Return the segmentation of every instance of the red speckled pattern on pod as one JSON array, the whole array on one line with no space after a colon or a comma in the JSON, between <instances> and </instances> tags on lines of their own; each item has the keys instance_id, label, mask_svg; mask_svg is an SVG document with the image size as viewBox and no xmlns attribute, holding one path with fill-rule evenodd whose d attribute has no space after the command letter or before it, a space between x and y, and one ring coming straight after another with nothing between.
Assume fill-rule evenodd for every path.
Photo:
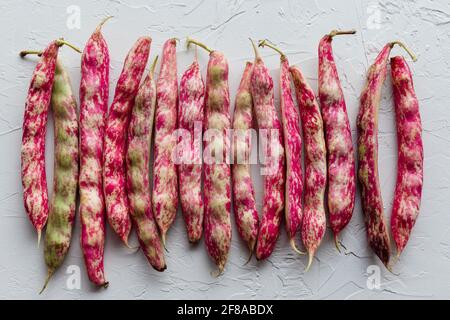
<instances>
[{"instance_id":1,"label":"red speckled pattern on pod","mask_svg":"<svg viewBox=\"0 0 450 320\"><path fill-rule=\"evenodd\" d=\"M81 246L89 278L93 283L100 286L105 285L104 266L105 220L105 209L103 189L103 143L105 124L105 119L108 107L109 79L110 58L108 47L99 27L87 42L81 61L80 106L80 175L79 180L81 235Z\"/></svg>"},{"instance_id":2,"label":"red speckled pattern on pod","mask_svg":"<svg viewBox=\"0 0 450 320\"><path fill-rule=\"evenodd\" d=\"M381 96L381 90L387 74L387 65L388 59L392 46L388 43L379 54L374 64L368 69L367 82L362 92L360 100L360 108L357 121L358 133L358 144L359 164L358 175L361 186L361 194L363 210L365 214L365 220L369 243L373 250L383 263L387 266L389 262L390 254L390 241L386 223L383 213L383 206L378 171L378 112Z\"/></svg>"},{"instance_id":3,"label":"red speckled pattern on pod","mask_svg":"<svg viewBox=\"0 0 450 320\"><path fill-rule=\"evenodd\" d=\"M21 152L21 172L23 191L24 206L29 218L40 236L41 232L47 221L49 211L48 200L48 195L45 165L45 144L46 128L51 97L57 58L59 49L57 42L55 41L48 45L42 54L41 58L34 71L26 100L23 126L23 130Z\"/></svg>"},{"instance_id":4,"label":"red speckled pattern on pod","mask_svg":"<svg viewBox=\"0 0 450 320\"><path fill-rule=\"evenodd\" d=\"M106 205L106 212L110 225L123 242L127 245L131 224L126 188L125 158L127 130L131 112L148 59L152 40L148 37L140 37L128 54L125 61L124 66L116 87L114 100L110 108L106 124L104 147L104 189Z\"/></svg>"},{"instance_id":5,"label":"red speckled pattern on pod","mask_svg":"<svg viewBox=\"0 0 450 320\"><path fill-rule=\"evenodd\" d=\"M336 240L338 235L345 227L349 222L353 213L355 202L356 185L355 170L355 160L350 126L344 97L332 51L332 36L326 35L321 40L319 46L319 97L325 129L325 135L328 157L328 204L330 223Z\"/></svg>"},{"instance_id":6,"label":"red speckled pattern on pod","mask_svg":"<svg viewBox=\"0 0 450 320\"><path fill-rule=\"evenodd\" d=\"M396 243L398 256L401 254L407 243L419 213L422 192L423 180L423 154L422 127L418 100L415 93L411 72L409 67L404 58L400 56L391 58L391 68L396 117L398 148L398 163L397 168L398 172L391 219L391 226L393 237Z\"/></svg>"},{"instance_id":7,"label":"red speckled pattern on pod","mask_svg":"<svg viewBox=\"0 0 450 320\"><path fill-rule=\"evenodd\" d=\"M289 62L286 56L281 56L280 77L280 101L281 115L283 126L286 160L285 212L286 226L290 241L294 244L295 237L301 226L303 217L302 208L303 181L302 156L302 142L300 124L300 114L296 107L292 96L290 72L289 71Z\"/></svg>"},{"instance_id":8,"label":"red speckled pattern on pod","mask_svg":"<svg viewBox=\"0 0 450 320\"><path fill-rule=\"evenodd\" d=\"M159 235L158 229L153 215L151 198L150 177L150 172L149 168L151 144L156 103L156 85L153 76L153 70L151 70L141 85L134 104L128 129L128 141L126 161L127 167L127 189L131 216L136 229L141 248L150 264L158 271L162 271L166 269L163 248Z\"/></svg>"},{"instance_id":9,"label":"red speckled pattern on pod","mask_svg":"<svg viewBox=\"0 0 450 320\"><path fill-rule=\"evenodd\" d=\"M260 224L256 250L256 258L259 260L265 259L270 256L274 249L279 235L279 230L284 208L285 184L285 157L283 143L282 129L274 103L273 81L266 66L261 58L257 57L255 61L251 79L251 90L253 99L254 109L259 130L264 129L271 131L271 135L278 133L277 139L268 138L270 142L268 150L269 162L264 164L265 167L274 169L267 172L271 174L263 175L264 192L263 207L263 214Z\"/></svg>"},{"instance_id":10,"label":"red speckled pattern on pod","mask_svg":"<svg viewBox=\"0 0 450 320\"><path fill-rule=\"evenodd\" d=\"M317 250L323 238L326 228L326 220L324 199L327 179L326 146L325 145L323 121L318 103L315 94L300 70L295 67L291 67L290 70L294 83L302 122L303 134L305 149L305 202L303 214L302 235L303 243L311 258Z\"/></svg>"},{"instance_id":11,"label":"red speckled pattern on pod","mask_svg":"<svg viewBox=\"0 0 450 320\"><path fill-rule=\"evenodd\" d=\"M204 153L207 154L206 147L210 151L210 155L220 157L218 153L223 152L221 161L216 162L212 159L205 158L204 171L204 185L205 219L204 225L205 231L205 242L207 250L219 269L219 273L222 272L226 264L231 243L231 223L230 219L231 205L231 195L230 166L227 162L226 156L229 149L229 142L226 133L231 127L230 110L230 103L228 79L228 63L225 57L221 52L211 51L208 67L206 87L205 106L205 130L217 130L218 135L214 135L208 142L205 135Z\"/></svg>"},{"instance_id":12,"label":"red speckled pattern on pod","mask_svg":"<svg viewBox=\"0 0 450 320\"><path fill-rule=\"evenodd\" d=\"M234 135L233 138L233 158L234 162L232 169L233 204L237 227L239 234L248 246L250 251L253 252L257 239L259 222L259 218L256 206L254 188L250 172L251 136L251 130L253 127L253 102L250 90L250 82L253 65L251 62L247 62L245 68L236 97L233 124Z\"/></svg>"},{"instance_id":13,"label":"red speckled pattern on pod","mask_svg":"<svg viewBox=\"0 0 450 320\"><path fill-rule=\"evenodd\" d=\"M177 70L176 53L176 39L169 39L164 45L163 49L161 67L159 77L157 83L157 102L155 124L155 142L154 146L153 181L153 205L155 218L159 228L164 244L166 233L175 220L178 204L178 181L176 165L172 158L177 142L176 136L174 133L177 128L178 98Z\"/></svg>"},{"instance_id":14,"label":"red speckled pattern on pod","mask_svg":"<svg viewBox=\"0 0 450 320\"><path fill-rule=\"evenodd\" d=\"M184 129L187 134L189 132L190 144L183 147L183 152L188 155L186 163L181 163L178 167L180 194L181 206L187 230L188 238L191 243L197 242L201 239L203 231L204 212L204 208L201 184L202 174L202 167L201 149L196 142L197 135L201 135L202 131L196 132L195 127L195 122L199 123L202 127L204 119L204 107L205 85L196 59L183 74L180 85L179 128Z\"/></svg>"}]
</instances>

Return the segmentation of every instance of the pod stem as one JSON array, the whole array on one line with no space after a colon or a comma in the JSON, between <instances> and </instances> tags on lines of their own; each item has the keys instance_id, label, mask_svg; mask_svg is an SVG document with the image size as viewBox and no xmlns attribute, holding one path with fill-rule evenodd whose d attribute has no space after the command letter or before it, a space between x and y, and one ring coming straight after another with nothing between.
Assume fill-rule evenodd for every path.
<instances>
[{"instance_id":1,"label":"pod stem","mask_svg":"<svg viewBox=\"0 0 450 320\"><path fill-rule=\"evenodd\" d=\"M202 48L210 53L211 53L214 51L212 50L204 44L200 42L195 40L188 37L187 40L187 48L189 49L191 44L193 44Z\"/></svg>"},{"instance_id":2,"label":"pod stem","mask_svg":"<svg viewBox=\"0 0 450 320\"><path fill-rule=\"evenodd\" d=\"M150 72L153 74L154 74L154 71L159 58L159 55L157 55L154 60L151 66Z\"/></svg>"},{"instance_id":3,"label":"pod stem","mask_svg":"<svg viewBox=\"0 0 450 320\"><path fill-rule=\"evenodd\" d=\"M24 58L25 57L28 55L35 55L42 56L43 52L42 51L28 50L24 50L19 53L20 57Z\"/></svg>"},{"instance_id":4,"label":"pod stem","mask_svg":"<svg viewBox=\"0 0 450 320\"><path fill-rule=\"evenodd\" d=\"M409 54L413 61L414 62L418 61L417 60L417 58L414 54L403 42L397 40L390 43L391 48L395 45L399 45L401 47Z\"/></svg>"},{"instance_id":5,"label":"pod stem","mask_svg":"<svg viewBox=\"0 0 450 320\"><path fill-rule=\"evenodd\" d=\"M312 264L314 256L314 253L312 252L308 252L308 264L304 271L305 273L308 272Z\"/></svg>"},{"instance_id":6,"label":"pod stem","mask_svg":"<svg viewBox=\"0 0 450 320\"><path fill-rule=\"evenodd\" d=\"M290 244L292 248L297 254L301 255L305 255L306 253L298 249L296 245L295 240L293 237L290 241Z\"/></svg>"},{"instance_id":7,"label":"pod stem","mask_svg":"<svg viewBox=\"0 0 450 320\"><path fill-rule=\"evenodd\" d=\"M107 17L103 19L97 27L96 31L100 31L106 22L114 17L115 16L107 16Z\"/></svg>"},{"instance_id":8,"label":"pod stem","mask_svg":"<svg viewBox=\"0 0 450 320\"><path fill-rule=\"evenodd\" d=\"M54 271L53 269L48 269L47 276L43 287L39 293L40 296L43 293L47 287L50 280L53 275Z\"/></svg>"},{"instance_id":9,"label":"pod stem","mask_svg":"<svg viewBox=\"0 0 450 320\"><path fill-rule=\"evenodd\" d=\"M349 35L356 34L356 30L343 30L345 31L339 30L333 30L328 34L331 38L338 35Z\"/></svg>"},{"instance_id":10,"label":"pod stem","mask_svg":"<svg viewBox=\"0 0 450 320\"><path fill-rule=\"evenodd\" d=\"M285 58L286 56L281 50L274 45L270 43L271 42L266 39L264 40L260 40L258 44L258 47L262 47L264 48L266 46L274 50L278 53L280 54L281 58Z\"/></svg>"},{"instance_id":11,"label":"pod stem","mask_svg":"<svg viewBox=\"0 0 450 320\"><path fill-rule=\"evenodd\" d=\"M260 58L259 50L258 49L254 41L252 40L254 39L249 38L250 41L252 45L254 51L255 57L256 59Z\"/></svg>"},{"instance_id":12,"label":"pod stem","mask_svg":"<svg viewBox=\"0 0 450 320\"><path fill-rule=\"evenodd\" d=\"M71 48L75 51L79 53L82 53L80 49L66 41L62 38L60 39L58 39L57 42L58 46L60 46L60 47L64 45L65 45Z\"/></svg>"},{"instance_id":13,"label":"pod stem","mask_svg":"<svg viewBox=\"0 0 450 320\"><path fill-rule=\"evenodd\" d=\"M337 234L335 234L334 237L335 244L336 248L337 249L340 254L341 252L339 242L339 240Z\"/></svg>"}]
</instances>

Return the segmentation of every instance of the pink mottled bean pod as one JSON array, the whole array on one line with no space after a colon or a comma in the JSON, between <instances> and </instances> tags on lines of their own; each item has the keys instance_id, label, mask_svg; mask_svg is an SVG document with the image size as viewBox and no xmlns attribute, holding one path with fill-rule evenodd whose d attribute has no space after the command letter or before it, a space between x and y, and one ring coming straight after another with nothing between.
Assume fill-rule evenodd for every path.
<instances>
[{"instance_id":1,"label":"pink mottled bean pod","mask_svg":"<svg viewBox=\"0 0 450 320\"><path fill-rule=\"evenodd\" d=\"M46 179L45 160L45 144L46 128L51 97L59 48L65 44L81 54L80 50L64 40L60 39L51 42L43 52L39 51L23 51L19 53L22 58L30 54L38 54L41 58L34 71L31 81L25 105L21 151L21 176L23 188L23 194L24 206L28 216L38 234L38 244L39 244L43 228L47 221L49 212L47 183Z\"/></svg>"},{"instance_id":2,"label":"pink mottled bean pod","mask_svg":"<svg viewBox=\"0 0 450 320\"><path fill-rule=\"evenodd\" d=\"M177 70L176 53L176 39L170 39L164 44L161 65L159 77L157 83L157 101L155 125L154 161L153 166L153 205L155 218L159 228L164 246L167 232L173 223L175 219L178 206L178 181L176 165L172 158L177 142L175 132L177 128L178 98Z\"/></svg>"},{"instance_id":3,"label":"pink mottled bean pod","mask_svg":"<svg viewBox=\"0 0 450 320\"><path fill-rule=\"evenodd\" d=\"M81 62L80 105L80 175L79 180L81 236L81 246L89 279L97 286L107 286L104 273L105 220L105 203L103 189L103 143L105 128L105 120L108 107L110 58L107 44L101 32L101 28L106 19L96 29L86 44Z\"/></svg>"},{"instance_id":4,"label":"pink mottled bean pod","mask_svg":"<svg viewBox=\"0 0 450 320\"><path fill-rule=\"evenodd\" d=\"M358 175L361 186L361 192L362 202L369 243L375 253L387 268L389 268L390 251L390 240L383 212L383 207L378 170L378 113L381 96L382 86L386 78L388 61L389 55L393 46L397 44L407 49L401 42L389 42L378 55L375 61L368 70L367 81L360 98L360 108L357 119L358 135L358 144L359 164Z\"/></svg>"},{"instance_id":5,"label":"pink mottled bean pod","mask_svg":"<svg viewBox=\"0 0 450 320\"><path fill-rule=\"evenodd\" d=\"M333 31L329 34L324 36L321 40L319 46L319 96L325 129L325 134L328 158L328 205L330 222L334 235L336 246L339 251L338 238L339 233L344 229L351 219L353 213L355 202L356 185L355 170L355 160L350 125L343 93L332 50L332 40L334 36L345 34L354 34L356 31Z\"/></svg>"},{"instance_id":6,"label":"pink mottled bean pod","mask_svg":"<svg viewBox=\"0 0 450 320\"><path fill-rule=\"evenodd\" d=\"M326 220L324 199L327 179L326 146L325 143L323 122L319 106L315 94L300 70L296 67L291 67L290 70L294 83L302 122L303 135L305 147L305 202L303 214L302 235L302 239L309 256L309 262L306 271L310 268L315 253L320 245L326 230Z\"/></svg>"},{"instance_id":7,"label":"pink mottled bean pod","mask_svg":"<svg viewBox=\"0 0 450 320\"><path fill-rule=\"evenodd\" d=\"M253 102L250 90L250 82L253 65L251 62L247 62L240 84L236 98L233 123L234 137L233 135L234 152L233 159L235 163L232 168L233 204L238 232L247 245L251 253L253 252L256 244L258 232L259 218L256 206L254 189L251 177L250 170L251 136L250 131L253 127Z\"/></svg>"},{"instance_id":8,"label":"pink mottled bean pod","mask_svg":"<svg viewBox=\"0 0 450 320\"><path fill-rule=\"evenodd\" d=\"M391 69L396 116L398 147L398 163L397 168L398 172L391 219L391 229L397 248L397 258L401 254L407 243L418 216L420 209L423 181L423 163L424 157L423 152L422 131L422 127L418 100L414 90L413 80L410 69L404 58L400 56L391 58Z\"/></svg>"},{"instance_id":9,"label":"pink mottled bean pod","mask_svg":"<svg viewBox=\"0 0 450 320\"><path fill-rule=\"evenodd\" d=\"M179 129L184 129L186 133L189 133L190 140L190 144L184 147L183 151L187 156L187 163L181 163L178 168L181 206L188 234L188 238L191 243L196 243L201 239L203 231L204 209L201 184L202 172L201 151L196 142L196 135L202 133L195 130L195 124L198 123L202 125L204 120L204 105L205 85L201 75L200 69L197 58L183 74L180 85Z\"/></svg>"},{"instance_id":10,"label":"pink mottled bean pod","mask_svg":"<svg viewBox=\"0 0 450 320\"><path fill-rule=\"evenodd\" d=\"M227 156L229 149L229 143L227 133L231 126L230 111L230 102L228 80L228 63L223 53L211 50L199 42L189 39L188 45L192 43L202 47L210 53L207 74L205 102L205 122L204 128L205 154L209 151L212 159L205 159L204 172L205 179L204 184L205 222L204 221L206 249L218 267L219 274L223 273L231 244L231 222L230 218L231 206L231 178L230 166L227 162Z\"/></svg>"},{"instance_id":11,"label":"pink mottled bean pod","mask_svg":"<svg viewBox=\"0 0 450 320\"><path fill-rule=\"evenodd\" d=\"M22 181L23 189L24 205L29 218L37 231L39 242L42 230L46 224L49 212L47 183L46 179L45 162L45 144L46 128L56 65L59 48L58 42L53 40L43 52L40 60L35 69L31 82L25 106L21 153Z\"/></svg>"},{"instance_id":12,"label":"pink mottled bean pod","mask_svg":"<svg viewBox=\"0 0 450 320\"><path fill-rule=\"evenodd\" d=\"M106 205L106 212L110 225L122 241L128 246L128 238L131 227L131 221L129 213L129 208L126 189L125 159L127 130L133 105L149 56L151 43L152 41L150 37L141 37L137 41L126 57L123 69L118 81L115 92L115 96L108 115L106 124L104 144L104 165L103 169L104 181L104 190Z\"/></svg>"},{"instance_id":13,"label":"pink mottled bean pod","mask_svg":"<svg viewBox=\"0 0 450 320\"><path fill-rule=\"evenodd\" d=\"M151 144L156 101L156 85L153 76L154 69L157 59L155 59L153 66L151 70L141 85L135 100L128 129L128 142L126 159L127 169L127 189L131 216L136 229L141 248L150 264L158 271L164 271L166 267L163 250L157 226L154 220L151 201L150 174L149 169Z\"/></svg>"},{"instance_id":14,"label":"pink mottled bean pod","mask_svg":"<svg viewBox=\"0 0 450 320\"><path fill-rule=\"evenodd\" d=\"M302 161L302 142L300 124L300 114L296 107L292 96L290 75L289 70L289 62L285 54L273 45L264 40L260 42L259 47L269 46L280 54L280 105L285 147L286 165L285 205L285 218L287 231L291 246L296 253L302 253L296 248L295 237L300 230L303 216L302 207L303 182Z\"/></svg>"},{"instance_id":15,"label":"pink mottled bean pod","mask_svg":"<svg viewBox=\"0 0 450 320\"><path fill-rule=\"evenodd\" d=\"M277 241L284 208L285 184L285 158L281 125L275 108L274 101L273 81L268 70L259 54L255 45L253 44L256 56L251 78L251 91L253 99L254 110L256 117L261 139L261 130L266 130L270 137L266 154L266 164L267 174L264 175L264 202L262 219L260 223L259 231L256 249L256 259L261 260L268 258L274 250Z\"/></svg>"}]
</instances>

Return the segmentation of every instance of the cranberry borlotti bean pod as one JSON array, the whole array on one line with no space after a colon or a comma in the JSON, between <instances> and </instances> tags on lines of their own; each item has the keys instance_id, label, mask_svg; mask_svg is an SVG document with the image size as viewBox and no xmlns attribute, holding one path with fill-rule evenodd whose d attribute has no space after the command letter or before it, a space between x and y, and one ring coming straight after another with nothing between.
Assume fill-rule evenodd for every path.
<instances>
[{"instance_id":1,"label":"cranberry borlotti bean pod","mask_svg":"<svg viewBox=\"0 0 450 320\"><path fill-rule=\"evenodd\" d=\"M397 248L397 256L400 256L408 241L412 229L419 214L423 181L423 153L422 128L418 100L415 93L410 69L404 58L400 56L391 58L391 68L397 127L398 151L398 163L397 167L398 173L391 220L391 226L392 232Z\"/></svg>"},{"instance_id":2,"label":"cranberry borlotti bean pod","mask_svg":"<svg viewBox=\"0 0 450 320\"><path fill-rule=\"evenodd\" d=\"M230 168L227 157L229 150L229 144L227 133L231 126L230 112L229 108L230 104L228 80L228 63L223 53L211 50L204 45L192 39L188 39L188 45L194 44L203 48L210 53L207 75L205 102L205 123L204 128L205 132L204 141L210 141L205 146L204 154L210 155L205 157L204 174L205 178L204 183L205 219L204 225L205 231L205 240L207 251L218 267L219 274L223 272L227 260L231 242L231 223L230 219L231 203L231 195Z\"/></svg>"},{"instance_id":3,"label":"cranberry borlotti bean pod","mask_svg":"<svg viewBox=\"0 0 450 320\"><path fill-rule=\"evenodd\" d=\"M189 145L183 145L183 153L187 155L178 166L181 207L186 225L189 241L194 244L201 239L203 231L204 208L201 185L202 169L201 148L197 147L196 139L202 134L201 129L196 131L196 123L202 126L204 118L204 105L205 85L201 75L200 68L196 57L194 61L185 72L182 77L180 85L179 128L184 130L185 133L189 133Z\"/></svg>"},{"instance_id":4,"label":"cranberry borlotti bean pod","mask_svg":"<svg viewBox=\"0 0 450 320\"><path fill-rule=\"evenodd\" d=\"M259 261L265 259L271 255L278 239L280 226L284 207L285 163L285 159L281 126L274 103L273 81L268 70L259 54L255 44L251 41L255 52L255 61L251 78L251 91L253 99L253 104L261 139L261 134L266 131L268 143L264 151L265 155L264 190L264 197L263 214L259 229L256 251L256 257Z\"/></svg>"},{"instance_id":5,"label":"cranberry borlotti bean pod","mask_svg":"<svg viewBox=\"0 0 450 320\"><path fill-rule=\"evenodd\" d=\"M29 54L39 54L41 58L34 71L26 100L23 126L23 130L21 152L21 172L23 191L24 206L30 220L37 231L39 244L42 231L47 221L49 211L48 202L48 195L45 166L45 144L46 128L56 65L59 48L63 45L67 45L75 50L80 52L80 50L62 40L55 40L49 44L47 48L42 52L32 51L22 51L20 54L22 58Z\"/></svg>"},{"instance_id":6,"label":"cranberry borlotti bean pod","mask_svg":"<svg viewBox=\"0 0 450 320\"><path fill-rule=\"evenodd\" d=\"M126 188L125 159L127 130L133 105L148 60L152 39L149 37L141 37L137 41L126 57L123 69L117 84L115 92L115 96L108 115L106 125L104 145L104 165L103 169L104 181L104 189L106 204L106 212L110 225L123 242L128 246L128 238L131 226Z\"/></svg>"},{"instance_id":7,"label":"cranberry borlotti bean pod","mask_svg":"<svg viewBox=\"0 0 450 320\"><path fill-rule=\"evenodd\" d=\"M103 143L105 127L105 119L108 108L110 58L107 44L101 32L102 26L108 17L98 26L86 44L81 62L80 103L80 175L79 180L80 202L81 245L89 280L99 286L107 286L104 273L105 218L105 203L103 189Z\"/></svg>"},{"instance_id":8,"label":"cranberry borlotti bean pod","mask_svg":"<svg viewBox=\"0 0 450 320\"><path fill-rule=\"evenodd\" d=\"M302 161L302 143L299 112L296 107L292 96L290 75L289 70L289 62L285 54L266 40L259 42L260 47L268 46L280 54L280 105L285 147L286 163L285 207L285 215L287 231L291 246L297 253L304 254L297 249L295 241L295 236L300 231L303 216L302 207L303 182Z\"/></svg>"},{"instance_id":9,"label":"cranberry borlotti bean pod","mask_svg":"<svg viewBox=\"0 0 450 320\"><path fill-rule=\"evenodd\" d=\"M178 182L176 165L172 158L177 142L175 132L177 125L178 91L177 78L176 47L176 39L170 39L164 44L159 77L157 81L157 100L155 124L155 137L154 152L153 175L153 205L155 218L159 228L164 246L167 231L173 223L176 216L178 204Z\"/></svg>"},{"instance_id":10,"label":"cranberry borlotti bean pod","mask_svg":"<svg viewBox=\"0 0 450 320\"><path fill-rule=\"evenodd\" d=\"M381 96L381 92L382 86L386 78L388 60L392 47L397 44L407 49L401 42L391 42L384 47L377 57L373 65L369 68L367 76L367 81L360 98L360 108L357 119L358 135L358 146L359 162L358 175L361 186L361 195L363 208L369 243L375 253L380 259L386 267L388 267L390 256L390 242L389 235L383 213L383 206L378 171L378 112Z\"/></svg>"},{"instance_id":11,"label":"cranberry borlotti bean pod","mask_svg":"<svg viewBox=\"0 0 450 320\"><path fill-rule=\"evenodd\" d=\"M141 85L135 100L128 129L128 145L126 158L127 168L127 188L130 207L130 213L136 229L140 245L150 264L158 271L164 271L166 267L163 250L157 226L153 216L151 199L150 176L149 168L150 158L150 153L156 102L156 85L153 76L157 58L156 58L149 73Z\"/></svg>"},{"instance_id":12,"label":"cranberry borlotti bean pod","mask_svg":"<svg viewBox=\"0 0 450 320\"><path fill-rule=\"evenodd\" d=\"M255 199L255 194L250 172L251 136L251 130L253 127L253 102L250 90L250 81L253 67L253 63L247 62L245 68L236 97L233 124L233 157L232 176L233 198L233 204L237 227L239 233L241 237L246 243L251 253L253 252L256 244L258 232L259 219Z\"/></svg>"},{"instance_id":13,"label":"cranberry borlotti bean pod","mask_svg":"<svg viewBox=\"0 0 450 320\"><path fill-rule=\"evenodd\" d=\"M72 234L72 229L75 216L79 168L78 124L77 105L71 86L70 78L59 59L56 65L51 102L54 120L55 144L54 175L54 190L50 208L45 240L44 253L45 260L48 270L48 275L44 286L41 292L44 290L53 274L62 264L70 246Z\"/></svg>"},{"instance_id":14,"label":"cranberry borlotti bean pod","mask_svg":"<svg viewBox=\"0 0 450 320\"><path fill-rule=\"evenodd\" d=\"M328 204L330 223L333 231L337 249L339 250L338 239L339 234L349 222L353 213L355 202L356 185L355 172L355 160L350 126L344 97L333 55L332 44L333 37L337 35L353 34L357 31L333 31L329 34L324 36L321 40L319 46L319 96L325 128L325 133L328 156Z\"/></svg>"},{"instance_id":15,"label":"cranberry borlotti bean pod","mask_svg":"<svg viewBox=\"0 0 450 320\"><path fill-rule=\"evenodd\" d=\"M323 122L320 110L315 94L300 70L296 67L291 67L290 71L294 82L302 123L305 152L305 202L303 214L302 235L302 239L309 256L308 264L306 271L310 268L314 255L318 248L323 238L326 228L326 223L325 206L324 201L327 177L326 148L323 128Z\"/></svg>"}]
</instances>

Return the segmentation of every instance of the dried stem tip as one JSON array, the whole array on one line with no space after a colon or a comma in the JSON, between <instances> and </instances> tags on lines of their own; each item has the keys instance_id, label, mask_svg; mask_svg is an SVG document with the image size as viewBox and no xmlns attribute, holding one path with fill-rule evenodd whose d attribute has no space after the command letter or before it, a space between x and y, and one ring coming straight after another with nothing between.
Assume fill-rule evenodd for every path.
<instances>
[{"instance_id":1,"label":"dried stem tip","mask_svg":"<svg viewBox=\"0 0 450 320\"><path fill-rule=\"evenodd\" d=\"M193 44L202 48L210 53L211 53L214 51L212 50L204 44L200 42L195 40L188 37L187 40L187 47L189 50L190 45Z\"/></svg>"},{"instance_id":2,"label":"dried stem tip","mask_svg":"<svg viewBox=\"0 0 450 320\"><path fill-rule=\"evenodd\" d=\"M403 42L399 41L394 41L390 43L391 47L391 49L394 45L398 45L404 49L410 56L415 63L417 60L417 58L412 52Z\"/></svg>"},{"instance_id":3,"label":"dried stem tip","mask_svg":"<svg viewBox=\"0 0 450 320\"><path fill-rule=\"evenodd\" d=\"M62 39L58 39L57 42L58 46L62 46L65 45L71 48L79 53L82 53L80 49L69 43L65 41L65 40L61 38Z\"/></svg>"},{"instance_id":4,"label":"dried stem tip","mask_svg":"<svg viewBox=\"0 0 450 320\"><path fill-rule=\"evenodd\" d=\"M339 30L332 30L329 34L330 37L333 37L339 35L351 35L356 33L356 30L347 30L343 31Z\"/></svg>"},{"instance_id":5,"label":"dried stem tip","mask_svg":"<svg viewBox=\"0 0 450 320\"><path fill-rule=\"evenodd\" d=\"M260 55L257 47L254 41L250 38L249 39L251 43L255 54L255 58L257 59L260 58Z\"/></svg>"},{"instance_id":6,"label":"dried stem tip","mask_svg":"<svg viewBox=\"0 0 450 320\"><path fill-rule=\"evenodd\" d=\"M264 48L266 46L274 50L278 53L279 53L282 58L285 58L286 56L281 50L274 45L270 43L271 42L266 39L264 40L260 40L258 46L258 47L262 47Z\"/></svg>"},{"instance_id":7,"label":"dried stem tip","mask_svg":"<svg viewBox=\"0 0 450 320\"><path fill-rule=\"evenodd\" d=\"M150 72L153 74L158 60L159 58L159 56L157 55L154 60L151 66Z\"/></svg>"}]
</instances>

